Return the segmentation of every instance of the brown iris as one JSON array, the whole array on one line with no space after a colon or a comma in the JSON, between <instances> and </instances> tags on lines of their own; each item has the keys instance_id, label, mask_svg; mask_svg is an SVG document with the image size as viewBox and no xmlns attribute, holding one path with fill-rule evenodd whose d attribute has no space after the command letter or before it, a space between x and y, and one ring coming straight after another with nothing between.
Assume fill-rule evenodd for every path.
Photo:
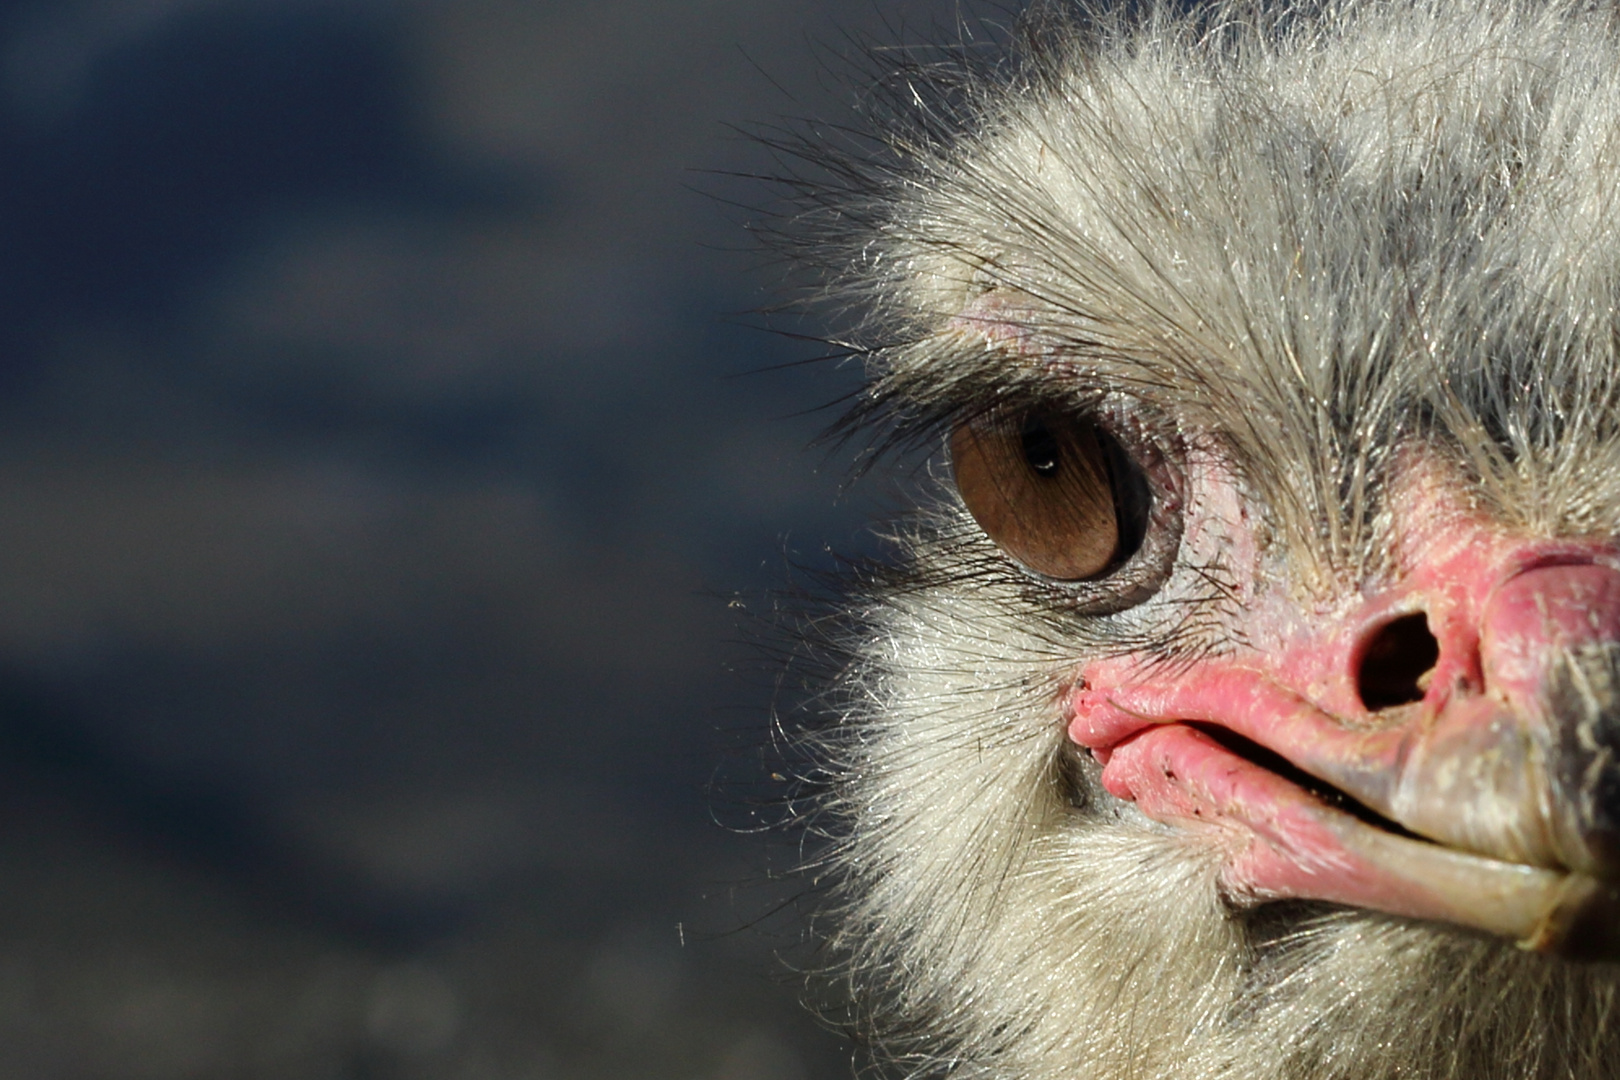
<instances>
[{"instance_id":1,"label":"brown iris","mask_svg":"<svg viewBox=\"0 0 1620 1080\"><path fill-rule=\"evenodd\" d=\"M961 425L953 434L950 447L956 485L964 503L985 533L1008 555L1031 570L1062 581L1095 578L1112 568L1125 555L1116 474L1122 456L1116 443L1093 423L1057 412L1031 411L1013 415L996 415Z\"/></svg>"}]
</instances>

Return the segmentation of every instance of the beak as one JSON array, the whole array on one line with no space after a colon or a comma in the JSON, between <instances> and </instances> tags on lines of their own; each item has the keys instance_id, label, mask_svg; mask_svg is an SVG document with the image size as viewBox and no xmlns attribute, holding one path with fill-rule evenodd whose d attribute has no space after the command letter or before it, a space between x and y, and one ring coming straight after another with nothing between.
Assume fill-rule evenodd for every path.
<instances>
[{"instance_id":1,"label":"beak","mask_svg":"<svg viewBox=\"0 0 1620 1080\"><path fill-rule=\"evenodd\" d=\"M1089 666L1071 700L1070 736L1102 761L1104 786L1157 819L1214 839L1225 853L1220 885L1239 906L1288 897L1324 900L1411 917L1444 921L1508 936L1528 948L1587 959L1620 959L1620 575L1609 552L1569 545L1537 546L1497 540L1456 546L1453 556L1412 575L1404 591L1330 618L1295 609L1270 620L1289 632L1242 653L1199 662L1170 679L1127 657ZM1411 692L1388 699L1383 688L1404 678Z\"/></svg>"},{"instance_id":2,"label":"beak","mask_svg":"<svg viewBox=\"0 0 1620 1080\"><path fill-rule=\"evenodd\" d=\"M1456 686L1382 737L1301 747L1300 766L1408 829L1446 845L1528 865L1572 870L1606 881L1620 880L1620 570L1592 564L1547 566L1520 572L1494 590L1485 605L1479 636L1481 687Z\"/></svg>"}]
</instances>

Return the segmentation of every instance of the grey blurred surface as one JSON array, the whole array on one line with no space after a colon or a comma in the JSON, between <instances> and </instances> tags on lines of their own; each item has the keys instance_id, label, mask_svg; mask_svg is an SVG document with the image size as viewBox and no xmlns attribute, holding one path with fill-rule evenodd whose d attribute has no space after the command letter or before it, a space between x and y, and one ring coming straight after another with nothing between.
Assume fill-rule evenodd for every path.
<instances>
[{"instance_id":1,"label":"grey blurred surface","mask_svg":"<svg viewBox=\"0 0 1620 1080\"><path fill-rule=\"evenodd\" d=\"M793 1080L850 1075L849 1048L800 1010L794 979L771 955L795 937L792 915L749 927L775 901L761 841L717 826L711 775L727 754L765 740L769 682L735 677L739 613L727 600L785 583L788 561L825 562L824 544L859 546L864 504L839 497L841 463L806 447L849 378L819 367L766 372L817 350L758 330L748 312L775 299L727 200L768 201L768 191L721 174L769 168L763 152L725 126L834 113L838 88L820 65L863 32L891 40L952 6L768 0L44 0L0 4L0 1077L656 1077Z\"/></svg>"}]
</instances>

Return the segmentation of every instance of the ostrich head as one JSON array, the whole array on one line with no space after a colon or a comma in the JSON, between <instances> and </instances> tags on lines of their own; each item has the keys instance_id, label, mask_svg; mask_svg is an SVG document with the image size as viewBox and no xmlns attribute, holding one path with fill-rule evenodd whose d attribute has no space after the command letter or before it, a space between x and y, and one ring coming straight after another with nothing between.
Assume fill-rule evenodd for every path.
<instances>
[{"instance_id":1,"label":"ostrich head","mask_svg":"<svg viewBox=\"0 0 1620 1080\"><path fill-rule=\"evenodd\" d=\"M1620 21L1606 3L1338 1L1271 8L1239 1L1033 15L999 59L909 70L879 150L863 159L819 149L832 184L806 185L806 221L826 220L845 243L829 292L863 313L851 335L872 373L857 417L937 448L933 503L899 529L899 564L860 581L840 709L820 737L840 899L833 936L880 1055L922 1074L1023 1077L1595 1077L1620 1071L1620 511Z\"/></svg>"}]
</instances>

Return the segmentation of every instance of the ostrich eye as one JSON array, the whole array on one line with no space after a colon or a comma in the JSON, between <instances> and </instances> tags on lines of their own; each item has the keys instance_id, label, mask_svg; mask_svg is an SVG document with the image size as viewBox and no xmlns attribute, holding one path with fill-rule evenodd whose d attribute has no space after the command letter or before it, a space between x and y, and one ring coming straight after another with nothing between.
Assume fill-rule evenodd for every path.
<instances>
[{"instance_id":1,"label":"ostrich eye","mask_svg":"<svg viewBox=\"0 0 1620 1080\"><path fill-rule=\"evenodd\" d=\"M1142 542L1150 501L1146 482L1113 437L1090 421L1053 411L1030 411L1011 416L994 416L962 425L952 435L950 449L956 485L965 505L986 534L1008 555L1032 571L1058 580L1077 581L1099 577L1128 559Z\"/></svg>"}]
</instances>

